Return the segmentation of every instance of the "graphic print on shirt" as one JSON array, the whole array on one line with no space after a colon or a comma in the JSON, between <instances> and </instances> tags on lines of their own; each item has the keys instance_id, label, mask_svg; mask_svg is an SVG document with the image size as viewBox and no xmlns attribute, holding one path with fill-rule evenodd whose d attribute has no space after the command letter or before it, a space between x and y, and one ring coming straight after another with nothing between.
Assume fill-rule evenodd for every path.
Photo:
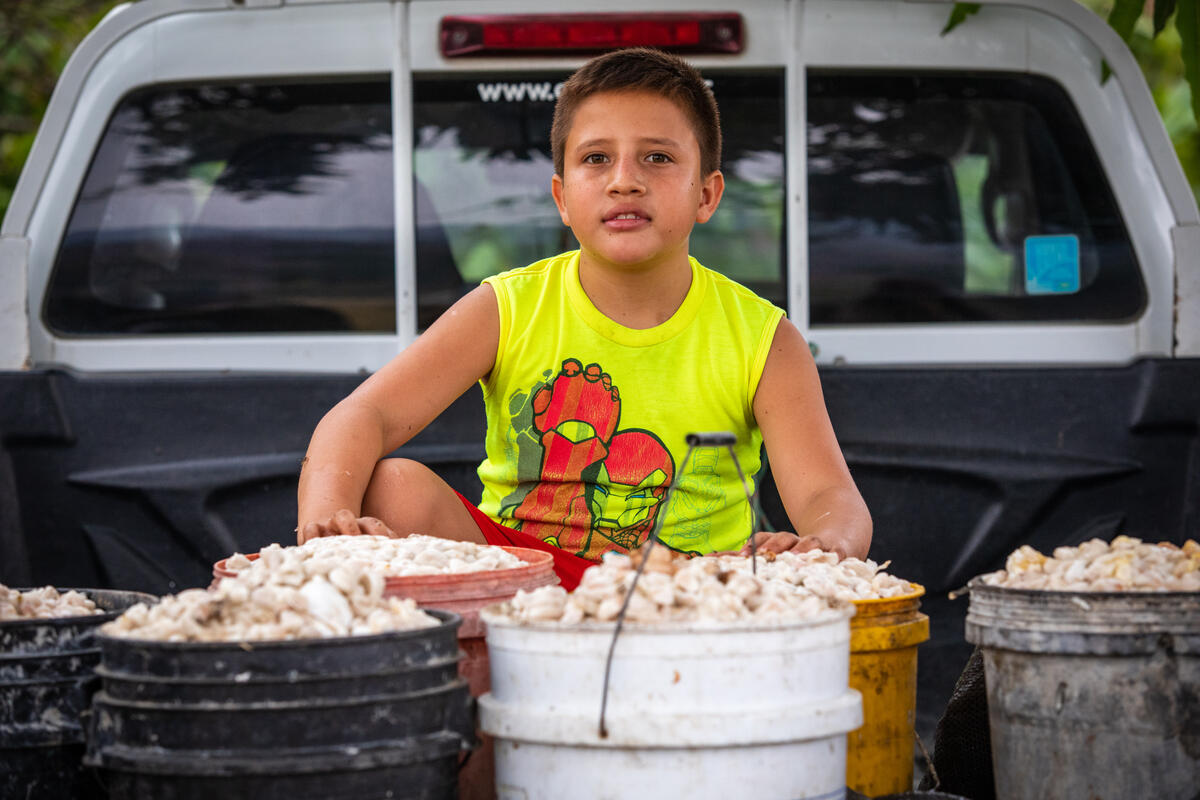
<instances>
[{"instance_id":1,"label":"graphic print on shirt","mask_svg":"<svg viewBox=\"0 0 1200 800\"><path fill-rule=\"evenodd\" d=\"M697 446L693 451L689 463L689 467L679 478L680 485L688 483L688 491L676 491L672 503L677 511L671 546L684 552L708 553L719 549L711 540L710 517L726 504L726 498L722 488L720 470L723 448L712 446Z\"/></svg>"},{"instance_id":2,"label":"graphic print on shirt","mask_svg":"<svg viewBox=\"0 0 1200 800\"><path fill-rule=\"evenodd\" d=\"M510 398L513 424L510 439L517 447L518 490L501 501L501 515L513 519L516 528L582 557L597 559L606 550L633 550L647 540L657 517L659 506L674 475L674 462L669 451L655 433L637 428L618 430L622 400L618 389L599 364L567 358L557 374L547 373L547 379L527 394Z\"/></svg>"}]
</instances>

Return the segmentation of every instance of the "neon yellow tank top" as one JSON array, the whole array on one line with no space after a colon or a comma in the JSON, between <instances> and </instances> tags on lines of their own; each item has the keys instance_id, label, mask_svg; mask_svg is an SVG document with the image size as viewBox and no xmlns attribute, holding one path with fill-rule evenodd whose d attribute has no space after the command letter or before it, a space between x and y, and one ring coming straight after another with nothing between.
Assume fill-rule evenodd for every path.
<instances>
[{"instance_id":1,"label":"neon yellow tank top","mask_svg":"<svg viewBox=\"0 0 1200 800\"><path fill-rule=\"evenodd\" d=\"M597 560L607 550L627 551L643 544L661 515L660 538L678 551L702 553L740 548L751 532L752 513L734 463L724 447L699 447L693 452L665 509L667 489L682 464L689 432L730 431L738 437L735 452L748 482L760 469L761 434L753 416L752 403L782 310L691 258L692 286L672 318L652 329L626 329L598 311L582 289L578 277L579 251L572 251L486 279L497 295L501 331L494 369L482 384L487 414L486 456L478 471L484 487L480 509L501 524L521 530L580 556Z\"/></svg>"}]
</instances>

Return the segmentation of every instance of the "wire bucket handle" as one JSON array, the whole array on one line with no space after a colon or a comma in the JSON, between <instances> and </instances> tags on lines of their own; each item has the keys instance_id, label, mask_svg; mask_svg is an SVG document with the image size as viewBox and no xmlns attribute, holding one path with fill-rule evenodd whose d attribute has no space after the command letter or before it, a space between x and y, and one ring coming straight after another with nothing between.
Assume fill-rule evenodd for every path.
<instances>
[{"instance_id":1,"label":"wire bucket handle","mask_svg":"<svg viewBox=\"0 0 1200 800\"><path fill-rule=\"evenodd\" d=\"M659 514L644 547L631 584L618 613L612 639L606 659L598 728L598 736L603 739L608 737L605 719L608 692L612 662L617 640L622 628L627 609L651 552L656 544L660 542L659 533L680 475L684 472L696 447L724 447L731 456L751 509L752 521L750 538L752 573L756 574L755 503L758 492L757 486L751 491L734 449L737 440L734 433L722 431L712 432L694 432L687 434L685 441L688 445L684 458L669 485Z\"/></svg>"}]
</instances>

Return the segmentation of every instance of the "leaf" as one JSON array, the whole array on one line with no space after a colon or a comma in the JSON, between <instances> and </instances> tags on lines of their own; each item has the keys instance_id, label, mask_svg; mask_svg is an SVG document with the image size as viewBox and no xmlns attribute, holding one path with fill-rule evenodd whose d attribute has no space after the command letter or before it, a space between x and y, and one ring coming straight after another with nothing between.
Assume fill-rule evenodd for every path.
<instances>
[{"instance_id":1,"label":"leaf","mask_svg":"<svg viewBox=\"0 0 1200 800\"><path fill-rule=\"evenodd\" d=\"M1176 0L1155 0L1153 11L1153 34L1156 38L1165 27L1171 15L1175 12L1177 3Z\"/></svg>"},{"instance_id":2,"label":"leaf","mask_svg":"<svg viewBox=\"0 0 1200 800\"><path fill-rule=\"evenodd\" d=\"M1123 41L1129 44L1135 26L1142 13L1146 0L1116 0L1108 18L1109 25L1116 31Z\"/></svg>"},{"instance_id":3,"label":"leaf","mask_svg":"<svg viewBox=\"0 0 1200 800\"><path fill-rule=\"evenodd\" d=\"M1184 76L1191 90L1193 115L1200 124L1200 103L1197 98L1200 93L1200 42L1197 37L1200 33L1200 2L1196 0L1177 0L1176 27L1181 37L1181 54L1184 66Z\"/></svg>"},{"instance_id":4,"label":"leaf","mask_svg":"<svg viewBox=\"0 0 1200 800\"><path fill-rule=\"evenodd\" d=\"M978 13L981 7L981 3L963 3L959 2L954 4L949 18L940 35L944 36L967 19L967 17Z\"/></svg>"},{"instance_id":5,"label":"leaf","mask_svg":"<svg viewBox=\"0 0 1200 800\"><path fill-rule=\"evenodd\" d=\"M1120 37L1123 41L1129 44L1132 37L1135 26L1143 11L1146 0L1116 0L1108 18L1108 23ZM1110 65L1105 59L1102 63L1101 76L1101 83L1106 84L1112 73Z\"/></svg>"}]
</instances>

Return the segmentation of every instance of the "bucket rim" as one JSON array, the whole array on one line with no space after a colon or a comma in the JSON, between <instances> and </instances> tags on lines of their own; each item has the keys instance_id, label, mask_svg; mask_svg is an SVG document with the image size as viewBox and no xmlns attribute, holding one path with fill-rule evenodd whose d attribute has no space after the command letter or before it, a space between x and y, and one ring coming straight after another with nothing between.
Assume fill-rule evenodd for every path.
<instances>
[{"instance_id":1,"label":"bucket rim","mask_svg":"<svg viewBox=\"0 0 1200 800\"><path fill-rule=\"evenodd\" d=\"M799 705L770 706L754 709L722 709L714 711L660 714L650 711L606 716L607 736L599 737L596 713L582 713L549 706L539 707L497 701L489 691L477 699L480 729L498 739L526 742L610 749L633 746L656 749L687 749L697 747L749 746L811 740L848 734L863 724L861 692L847 686L838 694Z\"/></svg>"},{"instance_id":2,"label":"bucket rim","mask_svg":"<svg viewBox=\"0 0 1200 800\"><path fill-rule=\"evenodd\" d=\"M247 640L241 639L199 642L146 639L127 636L116 636L100 631L96 631L96 640L103 647L136 647L163 651L214 652L225 650L239 650L247 652L262 650L287 650L302 647L342 647L349 643L367 645L400 639L416 638L449 628L455 630L462 624L462 617L457 613L440 609L422 608L423 612L438 619L440 624L436 626L390 631L376 634L294 639Z\"/></svg>"},{"instance_id":3,"label":"bucket rim","mask_svg":"<svg viewBox=\"0 0 1200 800\"><path fill-rule=\"evenodd\" d=\"M91 623L102 624L115 618L125 611L104 612L95 614L64 617L24 618L8 620L0 620L0 627L8 629L17 629L40 626L57 625L65 626L69 624Z\"/></svg>"},{"instance_id":4,"label":"bucket rim","mask_svg":"<svg viewBox=\"0 0 1200 800\"><path fill-rule=\"evenodd\" d=\"M75 745L83 745L85 741L85 731L79 724L51 727L39 724L17 725L7 730L20 735L20 742L6 742L4 735L0 733L0 752L7 750L30 750Z\"/></svg>"},{"instance_id":5,"label":"bucket rim","mask_svg":"<svg viewBox=\"0 0 1200 800\"><path fill-rule=\"evenodd\" d=\"M509 576L524 572L536 572L548 569L553 570L553 556L549 552L522 547L489 545L489 547L496 547L517 557L526 562L524 565L490 570L476 570L458 573L443 573L408 575L390 575L386 578L389 588L466 583L489 580L496 576Z\"/></svg>"},{"instance_id":6,"label":"bucket rim","mask_svg":"<svg viewBox=\"0 0 1200 800\"><path fill-rule=\"evenodd\" d=\"M997 586L984 583L981 576L977 576L967 583L968 592L992 593L1032 599L1043 599L1048 597L1069 599L1075 597L1086 600L1092 599L1107 600L1126 599L1143 597L1170 600L1194 599L1200 596L1200 592L1142 590L1106 591L1037 589Z\"/></svg>"},{"instance_id":7,"label":"bucket rim","mask_svg":"<svg viewBox=\"0 0 1200 800\"><path fill-rule=\"evenodd\" d=\"M794 619L784 622L756 623L752 621L674 624L670 622L650 623L623 621L620 636L639 635L662 635L667 636L715 633L767 633L821 626L833 621L848 620L856 613L853 605L847 601L838 601L838 605L824 610L813 616ZM479 611L480 617L488 626L516 630L532 630L545 632L596 633L612 634L617 622L586 621L569 625L558 621L544 621L516 622L500 612L502 603L488 605Z\"/></svg>"},{"instance_id":8,"label":"bucket rim","mask_svg":"<svg viewBox=\"0 0 1200 800\"><path fill-rule=\"evenodd\" d=\"M236 554L231 554L218 560L213 565L213 571L214 577L232 577L238 574L240 570L231 570L226 566L228 559L233 557ZM251 553L240 553L246 558L251 561L256 561L261 555L260 551ZM225 574L218 574L219 571Z\"/></svg>"},{"instance_id":9,"label":"bucket rim","mask_svg":"<svg viewBox=\"0 0 1200 800\"><path fill-rule=\"evenodd\" d=\"M215 703L210 700L188 703L174 702L170 703L113 697L102 688L93 696L93 708L126 709L136 711L162 711L166 709L171 713L214 714L218 713L275 711L284 712L297 709L308 710L365 706L383 702L430 699L442 695L453 696L467 689L466 679L455 677L446 683L409 692L338 698L305 698L293 700L264 700L260 703L244 702Z\"/></svg>"},{"instance_id":10,"label":"bucket rim","mask_svg":"<svg viewBox=\"0 0 1200 800\"><path fill-rule=\"evenodd\" d=\"M1096 592L1017 589L975 584L971 586L969 607L965 620L965 639L983 648L998 648L1017 652L1101 655L1152 653L1165 647L1180 653L1200 653L1200 592Z\"/></svg>"},{"instance_id":11,"label":"bucket rim","mask_svg":"<svg viewBox=\"0 0 1200 800\"><path fill-rule=\"evenodd\" d=\"M242 753L230 753L217 750L169 750L112 745L101 747L85 756L84 765L111 770L186 777L220 777L223 770L245 770L243 775L227 776L233 778L247 775L308 774L336 771L356 771L437 759L453 755L463 749L463 736L448 730L441 730L415 737L354 745L339 745L316 748L292 748L276 750L258 758Z\"/></svg>"},{"instance_id":12,"label":"bucket rim","mask_svg":"<svg viewBox=\"0 0 1200 800\"><path fill-rule=\"evenodd\" d=\"M82 673L59 677L10 679L0 678L0 688L8 689L35 686L43 686L77 684L86 684L94 681L94 675L90 671Z\"/></svg>"},{"instance_id":13,"label":"bucket rim","mask_svg":"<svg viewBox=\"0 0 1200 800\"><path fill-rule=\"evenodd\" d=\"M251 686L284 683L291 685L341 680L367 680L395 675L447 668L458 664L460 660L458 654L445 658L410 666L406 668L368 673L323 673L310 674L253 676L244 680L198 676L165 676L131 673L110 669L102 663L96 666L95 673L103 679L126 683L137 683L192 686Z\"/></svg>"},{"instance_id":14,"label":"bucket rim","mask_svg":"<svg viewBox=\"0 0 1200 800\"><path fill-rule=\"evenodd\" d=\"M62 650L15 652L8 652L0 653L0 667L7 665L29 660L45 661L51 659L57 660L74 658L93 657L99 658L100 654L99 648L94 647L78 650Z\"/></svg>"}]
</instances>

